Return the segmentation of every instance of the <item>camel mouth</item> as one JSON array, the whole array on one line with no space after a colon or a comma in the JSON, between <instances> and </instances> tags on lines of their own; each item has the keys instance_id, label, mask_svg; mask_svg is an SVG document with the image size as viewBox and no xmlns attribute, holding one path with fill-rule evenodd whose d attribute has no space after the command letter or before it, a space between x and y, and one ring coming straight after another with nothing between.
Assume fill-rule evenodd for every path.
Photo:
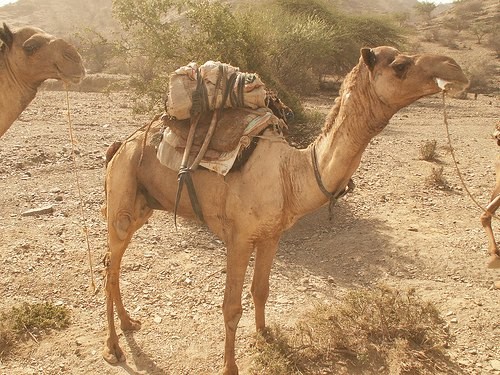
<instances>
[{"instance_id":1,"label":"camel mouth","mask_svg":"<svg viewBox=\"0 0 500 375\"><path fill-rule=\"evenodd\" d=\"M84 77L85 76L63 76L65 77L60 77L62 81L66 84L79 84L83 81Z\"/></svg>"},{"instance_id":2,"label":"camel mouth","mask_svg":"<svg viewBox=\"0 0 500 375\"><path fill-rule=\"evenodd\" d=\"M69 74L65 73L56 65L57 72L58 74L58 78L66 84L80 84L83 80L86 74L86 73L85 69L81 66L80 65L80 70L78 73L74 74Z\"/></svg>"},{"instance_id":3,"label":"camel mouth","mask_svg":"<svg viewBox=\"0 0 500 375\"><path fill-rule=\"evenodd\" d=\"M457 81L450 81L439 78L434 78L435 82L439 88L443 91L447 93L454 94L458 93L464 90L468 87L468 80L467 82Z\"/></svg>"}]
</instances>

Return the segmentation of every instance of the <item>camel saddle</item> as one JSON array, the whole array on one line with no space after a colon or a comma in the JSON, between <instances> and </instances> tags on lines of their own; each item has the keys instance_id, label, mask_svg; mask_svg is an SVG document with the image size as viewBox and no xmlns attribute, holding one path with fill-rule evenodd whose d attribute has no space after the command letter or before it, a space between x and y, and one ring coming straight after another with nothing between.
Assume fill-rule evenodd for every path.
<instances>
[{"instance_id":1,"label":"camel saddle","mask_svg":"<svg viewBox=\"0 0 500 375\"><path fill-rule=\"evenodd\" d=\"M199 165L223 175L228 173L236 159L246 147L250 146L250 141L271 125L279 134L286 125L283 121L274 116L271 110L267 108L261 108L254 110L246 108L226 108L222 112L210 141L208 149ZM190 128L190 119L179 120L163 115L161 119L164 129L162 141L158 147L158 157L161 163L173 170L179 170L183 153L185 149ZM201 113L190 152L190 162L196 157L205 138L210 124L213 112Z\"/></svg>"},{"instance_id":2,"label":"camel saddle","mask_svg":"<svg viewBox=\"0 0 500 375\"><path fill-rule=\"evenodd\" d=\"M209 144L209 150L221 153L234 150L240 142L242 135L250 136L260 133L265 127L269 125L269 121L272 115L272 111L266 108L262 108L254 110L246 108L238 108L236 109L228 108L222 111ZM181 120L177 120L166 115L162 116L163 128L169 128L172 132L186 142L190 128L190 119ZM196 150L201 146L207 135L213 113L213 111L208 111L201 114L196 130L193 141L193 149Z\"/></svg>"}]
</instances>

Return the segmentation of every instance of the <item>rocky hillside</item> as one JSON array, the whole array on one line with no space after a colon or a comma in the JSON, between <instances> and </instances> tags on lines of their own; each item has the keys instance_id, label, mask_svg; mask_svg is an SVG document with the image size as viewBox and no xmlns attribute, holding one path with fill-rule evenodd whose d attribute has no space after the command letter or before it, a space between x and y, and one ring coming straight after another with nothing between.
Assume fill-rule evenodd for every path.
<instances>
[{"instance_id":1,"label":"rocky hillside","mask_svg":"<svg viewBox=\"0 0 500 375\"><path fill-rule=\"evenodd\" d=\"M9 4L0 8L0 19L8 25L15 28L30 25L39 27L50 33L61 35L66 35L74 33L87 27L97 28L103 32L107 32L118 28L118 24L112 17L112 0L88 0L84 1L76 0L19 0L15 3Z\"/></svg>"},{"instance_id":2,"label":"rocky hillside","mask_svg":"<svg viewBox=\"0 0 500 375\"><path fill-rule=\"evenodd\" d=\"M34 25L59 35L70 34L87 27L95 28L102 32L117 30L118 26L116 21L112 17L112 0L19 0L15 3L0 7L0 19L13 27L19 27L27 25ZM418 0L373 0L369 1L363 0L329 0L345 11L350 12L358 12L368 13L411 12ZM254 5L256 1L266 2L269 0L228 0L229 3L236 5Z\"/></svg>"}]
</instances>

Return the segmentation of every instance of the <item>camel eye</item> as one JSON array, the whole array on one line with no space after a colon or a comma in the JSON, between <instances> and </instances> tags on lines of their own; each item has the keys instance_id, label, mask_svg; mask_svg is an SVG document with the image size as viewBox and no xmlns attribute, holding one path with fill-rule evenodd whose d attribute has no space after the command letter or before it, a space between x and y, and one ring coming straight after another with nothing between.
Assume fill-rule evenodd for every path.
<instances>
[{"instance_id":1,"label":"camel eye","mask_svg":"<svg viewBox=\"0 0 500 375\"><path fill-rule=\"evenodd\" d=\"M392 66L396 74L399 78L403 78L404 75L407 70L409 65L407 62L402 62L404 63L393 63Z\"/></svg>"},{"instance_id":2,"label":"camel eye","mask_svg":"<svg viewBox=\"0 0 500 375\"><path fill-rule=\"evenodd\" d=\"M23 44L23 48L27 55L31 56L32 55L41 47L41 43L35 40L28 40Z\"/></svg>"}]
</instances>

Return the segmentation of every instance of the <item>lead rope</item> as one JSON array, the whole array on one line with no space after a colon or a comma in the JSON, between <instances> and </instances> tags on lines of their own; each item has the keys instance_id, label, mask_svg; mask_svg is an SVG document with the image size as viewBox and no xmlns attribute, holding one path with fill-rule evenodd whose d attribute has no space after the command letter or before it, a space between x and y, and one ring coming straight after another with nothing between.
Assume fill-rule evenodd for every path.
<instances>
[{"instance_id":1,"label":"lead rope","mask_svg":"<svg viewBox=\"0 0 500 375\"><path fill-rule=\"evenodd\" d=\"M79 201L79 205L81 218L83 222L83 231L85 235L89 264L89 268L91 276L91 286L95 295L96 291L96 286L94 278L93 265L91 254L90 244L88 232L87 222L84 211L83 204L82 191L81 189L78 168L75 155L75 146L76 142L73 133L73 129L70 108L69 96L69 92L67 87L65 84L66 93L67 113L69 129L69 133L71 146L71 152L73 167L77 188Z\"/></svg>"},{"instance_id":2,"label":"lead rope","mask_svg":"<svg viewBox=\"0 0 500 375\"><path fill-rule=\"evenodd\" d=\"M445 92L443 89L442 93L443 107L443 112L444 122L446 130L447 138L450 151L454 164L457 173L463 187L471 199L481 211L487 212L486 208L483 207L473 196L469 190L464 180L461 172L458 166L458 163L455 154L454 149L452 145L451 140L449 129L446 106L445 97ZM491 216L500 221L500 218L495 215Z\"/></svg>"}]
</instances>

